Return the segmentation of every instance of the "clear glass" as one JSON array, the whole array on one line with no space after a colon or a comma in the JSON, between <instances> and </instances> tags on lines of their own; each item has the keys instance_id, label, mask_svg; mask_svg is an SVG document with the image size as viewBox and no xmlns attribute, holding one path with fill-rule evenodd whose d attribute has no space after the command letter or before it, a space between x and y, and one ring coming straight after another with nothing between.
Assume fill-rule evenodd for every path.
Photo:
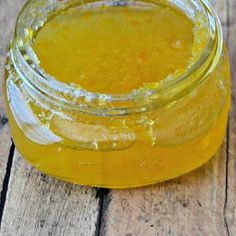
<instances>
[{"instance_id":1,"label":"clear glass","mask_svg":"<svg viewBox=\"0 0 236 236\"><path fill-rule=\"evenodd\" d=\"M204 19L208 26L208 40L200 58L183 74L177 78L165 80L155 88L150 89L139 88L127 94L105 94L93 93L69 84L61 83L51 76L47 75L39 65L39 61L32 48L33 39L38 29L42 27L52 13L76 5L83 7L90 7L101 4L109 6L114 6L140 3L135 1L87 1L69 0L65 1L53 0L30 0L23 8L18 18L14 37L10 46L8 61L6 68L6 99L12 135L17 148L24 158L41 171L67 181L86 185L113 188L122 188L148 185L180 176L206 163L216 152L222 143L225 133L230 105L230 80L229 63L226 51L223 46L222 31L218 17L208 2L194 0L144 1L153 4L172 4L180 8L195 22L201 26L201 22L196 22L199 18Z\"/></svg>"}]
</instances>

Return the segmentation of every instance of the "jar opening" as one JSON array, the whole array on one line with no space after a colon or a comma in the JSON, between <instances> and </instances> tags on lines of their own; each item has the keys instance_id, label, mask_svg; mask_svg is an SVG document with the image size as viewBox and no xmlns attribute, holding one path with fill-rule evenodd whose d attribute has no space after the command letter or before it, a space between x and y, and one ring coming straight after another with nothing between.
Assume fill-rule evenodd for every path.
<instances>
[{"instance_id":1,"label":"jar opening","mask_svg":"<svg viewBox=\"0 0 236 236\"><path fill-rule=\"evenodd\" d=\"M160 108L182 97L200 84L215 67L218 61L222 51L222 29L218 18L215 12L207 1L190 0L186 1L182 0L176 1L172 0L166 1L161 0L145 1L151 4L171 4L183 11L187 16L195 22L199 17L204 20L208 33L208 40L205 47L200 56L186 71L174 78L166 78L154 88L142 88L134 90L126 94L106 94L90 92L73 84L69 84L60 82L53 77L49 75L40 67L38 59L32 48L33 40L38 31L44 24L47 21L48 17L56 12L78 5L84 8L90 8L95 5L118 6L123 6L129 4L141 4L138 2L129 0L117 1L87 1L69 0L65 1L53 0L29 0L22 10L18 18L15 34L11 47L10 54L10 58L17 73L27 86L27 91L37 100L43 100L54 105L68 109L77 110L81 112L97 115L124 115L156 109Z\"/></svg>"}]
</instances>

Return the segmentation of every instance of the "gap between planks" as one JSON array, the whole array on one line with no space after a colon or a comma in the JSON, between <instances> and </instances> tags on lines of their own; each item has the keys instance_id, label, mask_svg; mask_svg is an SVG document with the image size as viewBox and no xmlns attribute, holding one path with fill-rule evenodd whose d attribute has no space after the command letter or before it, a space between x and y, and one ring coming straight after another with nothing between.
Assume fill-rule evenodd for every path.
<instances>
[{"instance_id":1,"label":"gap between planks","mask_svg":"<svg viewBox=\"0 0 236 236\"><path fill-rule=\"evenodd\" d=\"M12 144L9 153L7 165L6 170L5 176L3 182L2 189L0 197L0 228L1 226L2 218L4 210L5 203L7 195L8 186L10 178L11 171L13 160L14 153L15 149L15 146L12 140Z\"/></svg>"},{"instance_id":2,"label":"gap between planks","mask_svg":"<svg viewBox=\"0 0 236 236\"><path fill-rule=\"evenodd\" d=\"M106 218L106 214L108 210L109 212L108 206L111 196L109 195L118 193L115 191L111 191L111 192L105 189L101 189L99 190L98 191L97 196L99 199L99 211L97 220L96 231L96 235L103 235L104 231L101 231L102 227L102 226L105 222ZM228 201L228 185L229 179L228 181L229 167L229 161L230 155L229 150L230 142L229 144L230 135L230 131L228 127L227 139L226 144L226 152L225 173L225 192L224 207L224 211L223 215L226 229L227 231L227 235L230 235L227 220L226 213ZM5 175L4 183L6 179L5 188L7 189L8 184L9 180L9 175L8 178ZM227 32L229 27L229 18L230 16L228 14L227 19L228 17L227 24ZM198 202L199 207L202 207L203 203L199 201ZM9 170L10 168L11 164L7 164ZM227 33L227 38L229 38L229 33L228 31ZM2 210L4 207L5 199L4 201ZM229 10L229 5L227 8L228 12ZM12 172L8 170L7 172L9 173ZM128 191L127 194L129 194ZM229 2L228 0L227 3Z\"/></svg>"}]
</instances>

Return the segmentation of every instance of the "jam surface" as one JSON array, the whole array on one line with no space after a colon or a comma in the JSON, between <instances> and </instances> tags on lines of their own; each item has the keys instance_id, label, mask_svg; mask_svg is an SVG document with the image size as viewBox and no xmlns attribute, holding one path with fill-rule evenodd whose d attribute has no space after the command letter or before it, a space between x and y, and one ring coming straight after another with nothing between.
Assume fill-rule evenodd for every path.
<instances>
[{"instance_id":1,"label":"jam surface","mask_svg":"<svg viewBox=\"0 0 236 236\"><path fill-rule=\"evenodd\" d=\"M187 67L192 56L194 24L185 14L176 8L162 5L136 5L111 7L105 6L82 10L78 7L72 8L54 16L41 28L37 35L33 46L40 62L41 67L49 74L53 76L58 80L67 83L73 83L79 85L89 91L104 93L126 93L150 83L157 83L172 74L183 72Z\"/></svg>"}]
</instances>

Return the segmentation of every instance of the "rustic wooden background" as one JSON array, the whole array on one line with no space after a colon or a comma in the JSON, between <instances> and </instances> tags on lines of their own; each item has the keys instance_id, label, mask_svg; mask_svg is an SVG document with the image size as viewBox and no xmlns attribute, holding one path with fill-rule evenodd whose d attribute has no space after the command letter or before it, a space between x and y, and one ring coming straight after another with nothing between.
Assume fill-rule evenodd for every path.
<instances>
[{"instance_id":1,"label":"rustic wooden background","mask_svg":"<svg viewBox=\"0 0 236 236\"><path fill-rule=\"evenodd\" d=\"M8 123L4 107L2 86L4 65L8 44L11 37L17 14L25 0L0 0L0 135L0 186L1 190L0 201L0 220L1 226L0 235L7 236L51 236L71 236L75 235L88 236L93 235L120 236L184 235L198 236L207 235L221 236L236 235L236 95L236 0L216 0L212 2L220 16L224 29L225 39L229 50L232 66L233 96L233 104L229 122L228 132L223 146L215 158L207 164L194 172L176 180L140 189L130 190L114 190L98 189L71 185L46 176L40 173L25 162L16 151L10 137Z\"/></svg>"}]
</instances>

